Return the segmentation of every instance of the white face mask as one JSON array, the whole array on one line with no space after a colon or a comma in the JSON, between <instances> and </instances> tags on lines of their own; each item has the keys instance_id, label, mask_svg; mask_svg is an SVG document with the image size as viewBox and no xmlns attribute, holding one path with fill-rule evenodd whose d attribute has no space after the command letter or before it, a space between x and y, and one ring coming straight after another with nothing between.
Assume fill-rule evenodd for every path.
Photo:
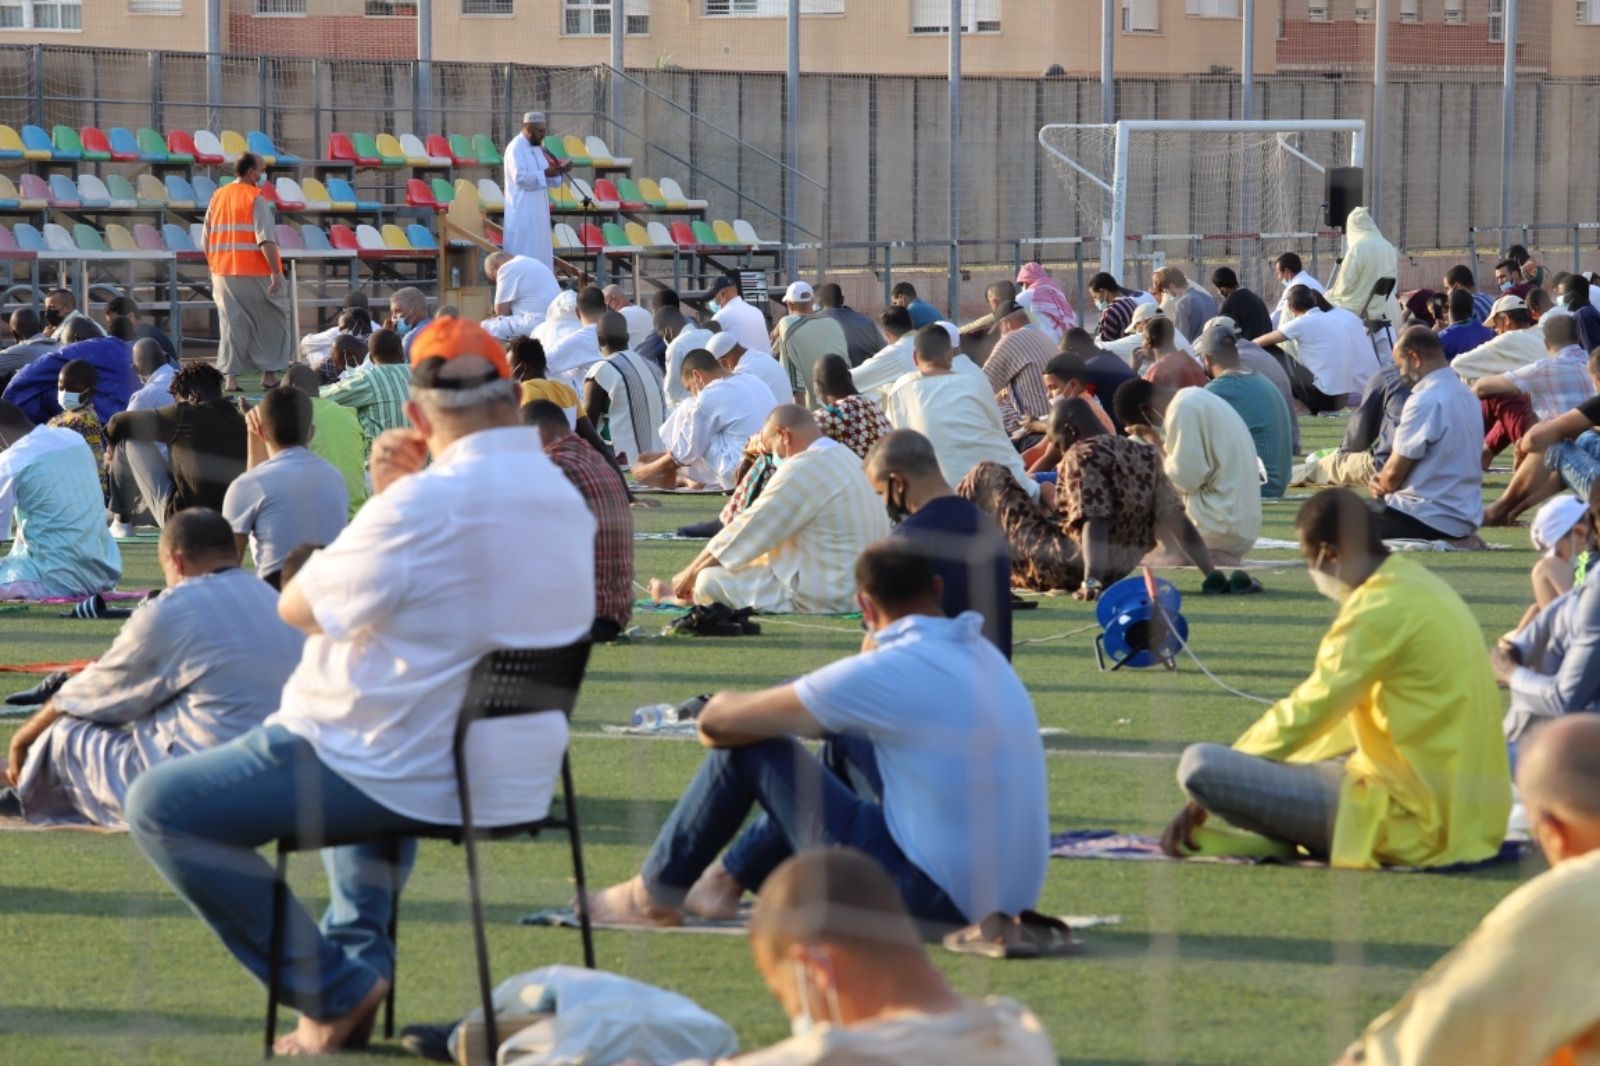
<instances>
[{"instance_id":1,"label":"white face mask","mask_svg":"<svg viewBox=\"0 0 1600 1066\"><path fill-rule=\"evenodd\" d=\"M811 1003L806 968L798 958L791 962L799 1007L798 1012L791 1020L791 1032L793 1036L800 1037L833 1024L829 1019L817 1017ZM836 993L830 988L829 993L829 1007L834 1020L840 1016Z\"/></svg>"},{"instance_id":2,"label":"white face mask","mask_svg":"<svg viewBox=\"0 0 1600 1066\"><path fill-rule=\"evenodd\" d=\"M1337 577L1322 570L1323 553L1319 552L1317 560L1308 570L1314 586L1320 594L1334 603L1342 605L1346 602L1353 591L1352 587Z\"/></svg>"},{"instance_id":3,"label":"white face mask","mask_svg":"<svg viewBox=\"0 0 1600 1066\"><path fill-rule=\"evenodd\" d=\"M81 394L77 392L58 390L58 403L63 410L70 411L75 410L83 406L83 399Z\"/></svg>"}]
</instances>

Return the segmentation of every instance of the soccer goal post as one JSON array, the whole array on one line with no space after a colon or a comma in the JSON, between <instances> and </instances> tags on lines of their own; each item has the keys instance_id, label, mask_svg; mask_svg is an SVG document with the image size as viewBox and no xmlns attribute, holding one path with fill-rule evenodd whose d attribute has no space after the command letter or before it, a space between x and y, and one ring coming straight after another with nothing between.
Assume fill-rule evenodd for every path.
<instances>
[{"instance_id":1,"label":"soccer goal post","mask_svg":"<svg viewBox=\"0 0 1600 1066\"><path fill-rule=\"evenodd\" d=\"M1327 167L1363 165L1367 124L1355 119L1318 120L1126 120L1111 124L1064 123L1041 126L1037 138L1074 202L1080 235L1097 236L1103 241L1102 267L1123 282L1130 238L1146 247L1163 239L1188 242L1223 241L1235 244L1314 231L1321 226Z\"/></svg>"}]
</instances>

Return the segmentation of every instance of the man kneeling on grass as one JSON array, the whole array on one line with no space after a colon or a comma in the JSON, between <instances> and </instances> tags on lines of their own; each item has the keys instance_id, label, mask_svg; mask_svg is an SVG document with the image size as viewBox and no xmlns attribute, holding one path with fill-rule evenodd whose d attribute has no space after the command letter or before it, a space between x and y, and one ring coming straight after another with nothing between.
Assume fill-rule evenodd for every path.
<instances>
[{"instance_id":1,"label":"man kneeling on grass","mask_svg":"<svg viewBox=\"0 0 1600 1066\"><path fill-rule=\"evenodd\" d=\"M1379 521L1365 501L1344 489L1321 492L1304 505L1296 519L1300 542L1316 589L1341 607L1318 650L1312 673L1295 691L1268 710L1231 748L1214 744L1191 744L1180 761L1177 780L1188 799L1161 839L1164 852L1177 858L1201 852L1292 855L1299 848L1338 867L1431 866L1486 860L1498 853L1511 804L1508 760L1500 728L1500 700L1477 618L1449 584L1408 558L1388 552L1379 536ZM1212 813L1242 832L1201 830Z\"/></svg>"},{"instance_id":2,"label":"man kneeling on grass","mask_svg":"<svg viewBox=\"0 0 1600 1066\"><path fill-rule=\"evenodd\" d=\"M707 703L698 720L701 742L712 750L662 829L639 876L601 892L590 900L596 922L675 926L688 915L720 919L735 916L743 893L759 891L783 859L806 846L840 843L867 852L887 870L911 916L932 926L960 926L998 911L1013 914L1033 906L1044 879L1048 830L1045 768L1038 727L1026 689L999 651L982 634L982 618L972 611L950 620L941 614L940 585L929 560L917 547L898 538L870 545L855 564L858 599L869 634L861 653L781 686L754 693L720 693ZM820 762L798 739L828 736ZM842 775L858 775L875 796L863 799ZM746 817L757 805L762 811L746 830Z\"/></svg>"}]
</instances>

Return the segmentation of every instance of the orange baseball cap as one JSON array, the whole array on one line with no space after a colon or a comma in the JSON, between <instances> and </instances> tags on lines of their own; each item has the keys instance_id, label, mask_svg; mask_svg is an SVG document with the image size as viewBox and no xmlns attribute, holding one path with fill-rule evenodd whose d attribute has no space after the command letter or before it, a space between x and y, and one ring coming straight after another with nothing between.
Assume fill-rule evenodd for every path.
<instances>
[{"instance_id":1,"label":"orange baseball cap","mask_svg":"<svg viewBox=\"0 0 1600 1066\"><path fill-rule=\"evenodd\" d=\"M511 378L511 369L503 345L475 322L457 318L437 318L419 332L411 343L409 361L414 370L427 361L435 359L448 360L463 356L479 356L491 364L500 379Z\"/></svg>"}]
</instances>

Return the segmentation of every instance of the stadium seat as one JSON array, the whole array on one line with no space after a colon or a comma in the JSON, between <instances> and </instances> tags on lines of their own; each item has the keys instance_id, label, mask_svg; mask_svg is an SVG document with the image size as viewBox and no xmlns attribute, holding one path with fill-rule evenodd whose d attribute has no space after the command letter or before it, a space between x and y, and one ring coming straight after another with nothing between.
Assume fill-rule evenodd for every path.
<instances>
[{"instance_id":1,"label":"stadium seat","mask_svg":"<svg viewBox=\"0 0 1600 1066\"><path fill-rule=\"evenodd\" d=\"M82 146L84 159L88 161L101 162L109 161L111 157L109 142L105 132L94 126L83 126L79 132Z\"/></svg>"},{"instance_id":2,"label":"stadium seat","mask_svg":"<svg viewBox=\"0 0 1600 1066\"><path fill-rule=\"evenodd\" d=\"M82 199L81 194L71 177L60 174L54 174L49 177L47 201L50 208L68 210L80 208Z\"/></svg>"},{"instance_id":3,"label":"stadium seat","mask_svg":"<svg viewBox=\"0 0 1600 1066\"><path fill-rule=\"evenodd\" d=\"M300 225L300 233L303 246L310 251L328 252L333 250L326 233L317 225L310 223Z\"/></svg>"},{"instance_id":4,"label":"stadium seat","mask_svg":"<svg viewBox=\"0 0 1600 1066\"><path fill-rule=\"evenodd\" d=\"M41 127L29 124L22 127L21 136L24 146L24 158L30 161L51 161L54 157L54 149L49 136Z\"/></svg>"},{"instance_id":5,"label":"stadium seat","mask_svg":"<svg viewBox=\"0 0 1600 1066\"><path fill-rule=\"evenodd\" d=\"M146 173L138 175L136 194L141 207L155 207L166 208L169 199L166 187L160 179L151 174Z\"/></svg>"},{"instance_id":6,"label":"stadium seat","mask_svg":"<svg viewBox=\"0 0 1600 1066\"><path fill-rule=\"evenodd\" d=\"M441 209L447 206L454 199L454 187L447 178L434 178L431 182L431 191L436 201L441 205Z\"/></svg>"},{"instance_id":7,"label":"stadium seat","mask_svg":"<svg viewBox=\"0 0 1600 1066\"><path fill-rule=\"evenodd\" d=\"M565 146L563 139L554 135L548 135L541 141L541 146L547 154L557 161L566 161L571 158Z\"/></svg>"},{"instance_id":8,"label":"stadium seat","mask_svg":"<svg viewBox=\"0 0 1600 1066\"><path fill-rule=\"evenodd\" d=\"M21 209L21 198L15 186L9 177L0 173L0 211L9 211Z\"/></svg>"},{"instance_id":9,"label":"stadium seat","mask_svg":"<svg viewBox=\"0 0 1600 1066\"><path fill-rule=\"evenodd\" d=\"M132 188L123 176L116 174L110 174L103 180L95 175L86 173L79 176L79 189L87 200L103 200L109 209L120 211L136 211L140 206Z\"/></svg>"},{"instance_id":10,"label":"stadium seat","mask_svg":"<svg viewBox=\"0 0 1600 1066\"><path fill-rule=\"evenodd\" d=\"M44 178L32 173L21 175L19 181L21 207L25 210L45 210L50 206L51 190Z\"/></svg>"},{"instance_id":11,"label":"stadium seat","mask_svg":"<svg viewBox=\"0 0 1600 1066\"><path fill-rule=\"evenodd\" d=\"M447 168L453 163L447 148L443 153L431 151L417 135L408 133L400 135L399 144L402 152L407 159L408 164L414 168Z\"/></svg>"},{"instance_id":12,"label":"stadium seat","mask_svg":"<svg viewBox=\"0 0 1600 1066\"><path fill-rule=\"evenodd\" d=\"M141 157L137 142L132 132L122 127L114 127L107 131L110 157L112 162L139 162Z\"/></svg>"},{"instance_id":13,"label":"stadium seat","mask_svg":"<svg viewBox=\"0 0 1600 1066\"><path fill-rule=\"evenodd\" d=\"M196 160L207 165L218 166L223 164L226 160L226 155L218 138L215 134L207 130L198 130L193 133L192 144L193 150Z\"/></svg>"},{"instance_id":14,"label":"stadium seat","mask_svg":"<svg viewBox=\"0 0 1600 1066\"><path fill-rule=\"evenodd\" d=\"M328 188L319 179L312 177L302 178L301 186L308 210L317 210L347 213L355 211L356 206L354 201L335 201Z\"/></svg>"},{"instance_id":15,"label":"stadium seat","mask_svg":"<svg viewBox=\"0 0 1600 1066\"><path fill-rule=\"evenodd\" d=\"M374 144L378 154L384 165L390 167L397 167L411 165L409 160L395 135L388 133L379 133L374 138Z\"/></svg>"},{"instance_id":16,"label":"stadium seat","mask_svg":"<svg viewBox=\"0 0 1600 1066\"><path fill-rule=\"evenodd\" d=\"M23 252L16 239L10 230L4 227L0 227L0 258L20 258Z\"/></svg>"},{"instance_id":17,"label":"stadium seat","mask_svg":"<svg viewBox=\"0 0 1600 1066\"><path fill-rule=\"evenodd\" d=\"M733 229L740 242L753 245L764 245L778 243L767 241L760 237L752 224L742 219L735 219L733 223Z\"/></svg>"},{"instance_id":18,"label":"stadium seat","mask_svg":"<svg viewBox=\"0 0 1600 1066\"><path fill-rule=\"evenodd\" d=\"M637 185L632 179L625 177L620 177L615 184L616 197L622 210L629 211L644 211L647 206Z\"/></svg>"},{"instance_id":19,"label":"stadium seat","mask_svg":"<svg viewBox=\"0 0 1600 1066\"><path fill-rule=\"evenodd\" d=\"M101 209L136 207L136 203L121 205L113 204L109 191L102 180L91 172L78 175L77 184L81 203L84 208Z\"/></svg>"},{"instance_id":20,"label":"stadium seat","mask_svg":"<svg viewBox=\"0 0 1600 1066\"><path fill-rule=\"evenodd\" d=\"M424 140L424 148L425 154L433 158L446 159L450 165L476 165L476 159L465 159L457 155L447 138L439 134L431 134Z\"/></svg>"},{"instance_id":21,"label":"stadium seat","mask_svg":"<svg viewBox=\"0 0 1600 1066\"><path fill-rule=\"evenodd\" d=\"M287 251L303 251L306 247L301 232L297 227L283 223L279 223L274 227L280 249Z\"/></svg>"},{"instance_id":22,"label":"stadium seat","mask_svg":"<svg viewBox=\"0 0 1600 1066\"><path fill-rule=\"evenodd\" d=\"M730 223L724 220L716 220L711 224L717 243L729 246L739 245L746 242L741 241Z\"/></svg>"},{"instance_id":23,"label":"stadium seat","mask_svg":"<svg viewBox=\"0 0 1600 1066\"><path fill-rule=\"evenodd\" d=\"M651 221L646 226L650 247L671 248L676 247L676 242L666 224L660 221Z\"/></svg>"},{"instance_id":24,"label":"stadium seat","mask_svg":"<svg viewBox=\"0 0 1600 1066\"><path fill-rule=\"evenodd\" d=\"M56 252L70 252L79 250L70 232L60 225L55 223L46 223L42 230L45 250Z\"/></svg>"},{"instance_id":25,"label":"stadium seat","mask_svg":"<svg viewBox=\"0 0 1600 1066\"><path fill-rule=\"evenodd\" d=\"M327 181L327 191L332 201L336 205L335 209L340 211L339 205L349 203L350 207L341 209L351 212L376 212L382 210L382 205L375 201L361 199L347 179L331 177Z\"/></svg>"},{"instance_id":26,"label":"stadium seat","mask_svg":"<svg viewBox=\"0 0 1600 1066\"><path fill-rule=\"evenodd\" d=\"M429 183L417 178L407 179L405 203L410 207L441 211L443 207L434 195Z\"/></svg>"},{"instance_id":27,"label":"stadium seat","mask_svg":"<svg viewBox=\"0 0 1600 1066\"><path fill-rule=\"evenodd\" d=\"M405 229L405 235L413 249L421 251L426 250L437 250L438 246L437 241L427 226L420 223L411 223Z\"/></svg>"},{"instance_id":28,"label":"stadium seat","mask_svg":"<svg viewBox=\"0 0 1600 1066\"><path fill-rule=\"evenodd\" d=\"M654 246L646 228L641 224L635 221L628 221L623 227L629 244L641 248L649 248Z\"/></svg>"},{"instance_id":29,"label":"stadium seat","mask_svg":"<svg viewBox=\"0 0 1600 1066\"><path fill-rule=\"evenodd\" d=\"M712 226L703 220L697 219L692 221L691 226L695 242L702 246L717 246L721 244Z\"/></svg>"},{"instance_id":30,"label":"stadium seat","mask_svg":"<svg viewBox=\"0 0 1600 1066\"><path fill-rule=\"evenodd\" d=\"M675 209L689 208L703 210L708 206L707 200L701 199L696 199L687 195L674 178L663 177L658 183L662 193Z\"/></svg>"},{"instance_id":31,"label":"stadium seat","mask_svg":"<svg viewBox=\"0 0 1600 1066\"><path fill-rule=\"evenodd\" d=\"M575 166L589 167L593 165L593 161L588 154L584 140L576 135L569 134L562 138L562 146L568 157Z\"/></svg>"},{"instance_id":32,"label":"stadium seat","mask_svg":"<svg viewBox=\"0 0 1600 1066\"><path fill-rule=\"evenodd\" d=\"M164 182L167 193L169 207L181 210L192 210L197 209L197 201L193 188L185 178L175 174L171 174L166 177Z\"/></svg>"},{"instance_id":33,"label":"stadium seat","mask_svg":"<svg viewBox=\"0 0 1600 1066\"><path fill-rule=\"evenodd\" d=\"M167 130L166 143L169 159L172 163L189 164L200 163L206 165L218 165L224 161L219 151L216 155L203 154L197 146L194 137L187 131L180 129Z\"/></svg>"},{"instance_id":34,"label":"stadium seat","mask_svg":"<svg viewBox=\"0 0 1600 1066\"><path fill-rule=\"evenodd\" d=\"M570 250L581 250L583 246L578 234L569 223L560 223L553 227L553 241L560 247Z\"/></svg>"},{"instance_id":35,"label":"stadium seat","mask_svg":"<svg viewBox=\"0 0 1600 1066\"><path fill-rule=\"evenodd\" d=\"M73 228L72 233L74 242L80 250L92 252L106 252L108 249L102 236L95 228L85 223L78 223Z\"/></svg>"},{"instance_id":36,"label":"stadium seat","mask_svg":"<svg viewBox=\"0 0 1600 1066\"><path fill-rule=\"evenodd\" d=\"M43 235L31 223L17 223L13 228L14 240L22 251L36 252L46 251L46 247Z\"/></svg>"},{"instance_id":37,"label":"stadium seat","mask_svg":"<svg viewBox=\"0 0 1600 1066\"><path fill-rule=\"evenodd\" d=\"M502 165L503 159L501 151L497 148L493 140L489 135L480 133L473 137L471 143L472 149L477 158L479 165L491 167Z\"/></svg>"},{"instance_id":38,"label":"stadium seat","mask_svg":"<svg viewBox=\"0 0 1600 1066\"><path fill-rule=\"evenodd\" d=\"M0 161L19 161L24 159L24 147L21 137L14 128L0 123Z\"/></svg>"},{"instance_id":39,"label":"stadium seat","mask_svg":"<svg viewBox=\"0 0 1600 1066\"><path fill-rule=\"evenodd\" d=\"M55 125L52 131L53 158L57 161L78 161L84 159L84 148L78 131L66 125Z\"/></svg>"},{"instance_id":40,"label":"stadium seat","mask_svg":"<svg viewBox=\"0 0 1600 1066\"><path fill-rule=\"evenodd\" d=\"M616 203L620 206L623 199L615 183L608 178L598 177L593 184L594 195L597 201L603 201L611 203Z\"/></svg>"},{"instance_id":41,"label":"stadium seat","mask_svg":"<svg viewBox=\"0 0 1600 1066\"><path fill-rule=\"evenodd\" d=\"M384 240L382 234L377 228L370 224L362 223L355 228L355 235L358 248L363 251L388 251L389 247Z\"/></svg>"},{"instance_id":42,"label":"stadium seat","mask_svg":"<svg viewBox=\"0 0 1600 1066\"><path fill-rule=\"evenodd\" d=\"M590 133L584 141L584 147L594 161L596 166L620 166L624 168L634 165L634 161L624 155L615 155L605 141Z\"/></svg>"},{"instance_id":43,"label":"stadium seat","mask_svg":"<svg viewBox=\"0 0 1600 1066\"><path fill-rule=\"evenodd\" d=\"M335 132L329 134L326 147L326 156L330 161L350 164L354 166L376 165L376 158L364 162L357 154L351 137L347 134Z\"/></svg>"},{"instance_id":44,"label":"stadium seat","mask_svg":"<svg viewBox=\"0 0 1600 1066\"><path fill-rule=\"evenodd\" d=\"M614 222L605 222L602 226L602 231L608 250L624 250L633 251L638 249L629 238L625 229L621 224Z\"/></svg>"},{"instance_id":45,"label":"stadium seat","mask_svg":"<svg viewBox=\"0 0 1600 1066\"><path fill-rule=\"evenodd\" d=\"M125 226L114 223L105 226L104 237L104 243L109 251L118 252L135 252L139 250L131 233Z\"/></svg>"},{"instance_id":46,"label":"stadium seat","mask_svg":"<svg viewBox=\"0 0 1600 1066\"><path fill-rule=\"evenodd\" d=\"M137 223L133 229L133 236L136 246L143 251L163 251L167 249L160 232L152 223Z\"/></svg>"},{"instance_id":47,"label":"stadium seat","mask_svg":"<svg viewBox=\"0 0 1600 1066\"><path fill-rule=\"evenodd\" d=\"M547 199L551 210L561 212L572 212L580 209L580 205L573 195L569 182L564 184L547 187Z\"/></svg>"},{"instance_id":48,"label":"stadium seat","mask_svg":"<svg viewBox=\"0 0 1600 1066\"><path fill-rule=\"evenodd\" d=\"M578 234L581 246L590 250L599 250L604 248L606 243L603 231L597 226L591 223L585 223L578 228Z\"/></svg>"},{"instance_id":49,"label":"stadium seat","mask_svg":"<svg viewBox=\"0 0 1600 1066\"><path fill-rule=\"evenodd\" d=\"M599 195L596 189L583 179L573 177L567 184L570 188L575 201L582 205L585 196L591 205L590 209L606 212L616 212L621 204L614 198L609 198Z\"/></svg>"},{"instance_id":50,"label":"stadium seat","mask_svg":"<svg viewBox=\"0 0 1600 1066\"><path fill-rule=\"evenodd\" d=\"M188 229L179 224L170 222L163 225L162 230L162 237L167 250L178 252L195 252L200 250L192 238Z\"/></svg>"},{"instance_id":51,"label":"stadium seat","mask_svg":"<svg viewBox=\"0 0 1600 1066\"><path fill-rule=\"evenodd\" d=\"M483 165L470 138L463 134L451 134L446 138L452 157L456 166L479 166Z\"/></svg>"},{"instance_id":52,"label":"stadium seat","mask_svg":"<svg viewBox=\"0 0 1600 1066\"><path fill-rule=\"evenodd\" d=\"M202 209L208 206L210 201L219 187L216 181L206 174L196 174L190 181L195 194L197 206Z\"/></svg>"},{"instance_id":53,"label":"stadium seat","mask_svg":"<svg viewBox=\"0 0 1600 1066\"><path fill-rule=\"evenodd\" d=\"M384 246L389 250L398 251L409 251L413 249L405 231L399 225L390 223L383 226L380 232L380 237ZM358 227L358 242L362 235Z\"/></svg>"},{"instance_id":54,"label":"stadium seat","mask_svg":"<svg viewBox=\"0 0 1600 1066\"><path fill-rule=\"evenodd\" d=\"M675 221L670 224L669 229L673 242L680 247L687 248L693 248L698 244L693 229L688 223L681 221Z\"/></svg>"},{"instance_id":55,"label":"stadium seat","mask_svg":"<svg viewBox=\"0 0 1600 1066\"><path fill-rule=\"evenodd\" d=\"M167 163L169 156L165 142L159 133L152 129L143 126L136 133L136 141L138 148L140 161L151 163Z\"/></svg>"},{"instance_id":56,"label":"stadium seat","mask_svg":"<svg viewBox=\"0 0 1600 1066\"><path fill-rule=\"evenodd\" d=\"M268 165L295 167L303 163L300 157L280 151L269 136L262 131L252 130L246 134L246 143L249 150L268 161Z\"/></svg>"},{"instance_id":57,"label":"stadium seat","mask_svg":"<svg viewBox=\"0 0 1600 1066\"><path fill-rule=\"evenodd\" d=\"M236 131L224 129L219 133L219 141L223 151L225 162L230 163L249 150L248 145L244 137Z\"/></svg>"},{"instance_id":58,"label":"stadium seat","mask_svg":"<svg viewBox=\"0 0 1600 1066\"><path fill-rule=\"evenodd\" d=\"M300 186L294 179L286 176L279 176L271 185L275 193L280 209L291 212L299 212L307 209L305 198Z\"/></svg>"},{"instance_id":59,"label":"stadium seat","mask_svg":"<svg viewBox=\"0 0 1600 1066\"><path fill-rule=\"evenodd\" d=\"M503 212L505 205L502 189L499 185L490 179L485 178L479 180L476 187L478 198L483 210L487 213L494 213Z\"/></svg>"},{"instance_id":60,"label":"stadium seat","mask_svg":"<svg viewBox=\"0 0 1600 1066\"><path fill-rule=\"evenodd\" d=\"M334 249L350 251L358 251L360 247L354 230L346 224L336 223L330 228L329 235L331 244Z\"/></svg>"},{"instance_id":61,"label":"stadium seat","mask_svg":"<svg viewBox=\"0 0 1600 1066\"><path fill-rule=\"evenodd\" d=\"M647 178L641 178L638 183L638 188L640 193L647 205L658 210L670 210L671 206L655 180Z\"/></svg>"},{"instance_id":62,"label":"stadium seat","mask_svg":"<svg viewBox=\"0 0 1600 1066\"><path fill-rule=\"evenodd\" d=\"M364 133L353 133L351 137L360 165L366 167L400 167L405 165L404 157L398 153L390 154L381 149L373 135Z\"/></svg>"}]
</instances>

